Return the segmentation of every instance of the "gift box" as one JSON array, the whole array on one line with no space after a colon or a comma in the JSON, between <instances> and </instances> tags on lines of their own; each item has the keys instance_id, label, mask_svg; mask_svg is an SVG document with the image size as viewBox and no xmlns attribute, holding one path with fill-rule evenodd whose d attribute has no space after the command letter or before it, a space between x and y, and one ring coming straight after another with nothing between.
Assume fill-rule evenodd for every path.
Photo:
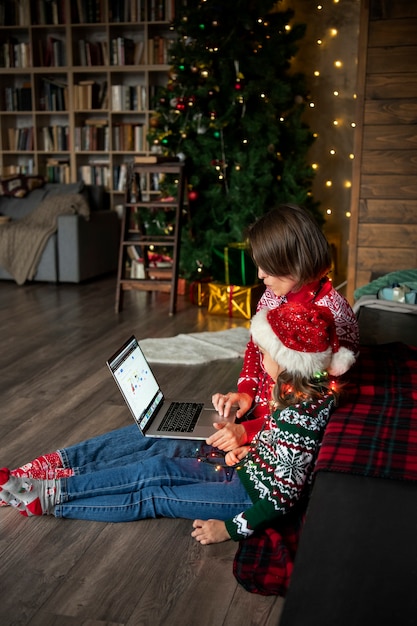
<instances>
[{"instance_id":1,"label":"gift box","mask_svg":"<svg viewBox=\"0 0 417 626\"><path fill-rule=\"evenodd\" d=\"M250 286L255 284L257 279L257 269L250 254L248 245L244 243L232 243L222 249L213 247L212 256L212 265L211 269L214 280L228 284L244 286Z\"/></svg>"},{"instance_id":2,"label":"gift box","mask_svg":"<svg viewBox=\"0 0 417 626\"><path fill-rule=\"evenodd\" d=\"M200 307L208 307L209 293L208 281L201 280L203 281L192 281L190 284L190 291L189 289L191 303L196 305Z\"/></svg>"},{"instance_id":3,"label":"gift box","mask_svg":"<svg viewBox=\"0 0 417 626\"><path fill-rule=\"evenodd\" d=\"M210 282L208 285L209 289L208 312L210 314L227 315L228 317L243 318L249 320L255 312L257 304L263 292L264 288L262 284L247 286Z\"/></svg>"}]
</instances>

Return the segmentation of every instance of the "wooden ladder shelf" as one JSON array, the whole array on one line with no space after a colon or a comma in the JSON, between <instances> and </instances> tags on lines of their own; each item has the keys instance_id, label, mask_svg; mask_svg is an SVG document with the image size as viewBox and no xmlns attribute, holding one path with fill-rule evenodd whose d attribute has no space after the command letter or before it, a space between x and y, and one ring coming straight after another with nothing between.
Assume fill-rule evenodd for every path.
<instances>
[{"instance_id":1,"label":"wooden ladder shelf","mask_svg":"<svg viewBox=\"0 0 417 626\"><path fill-rule=\"evenodd\" d=\"M170 293L169 315L173 315L176 311L179 262L181 235L181 226L186 182L183 162L169 162L146 164L136 163L131 166L127 182L126 201L123 209L117 278L117 284L115 310L118 314L123 308L123 295L126 290L158 291ZM169 175L176 182L176 197L165 198L158 190L160 179ZM170 222L166 233L153 234L151 220L161 210ZM165 267L153 266L152 255L162 256L166 253L170 260Z\"/></svg>"}]
</instances>

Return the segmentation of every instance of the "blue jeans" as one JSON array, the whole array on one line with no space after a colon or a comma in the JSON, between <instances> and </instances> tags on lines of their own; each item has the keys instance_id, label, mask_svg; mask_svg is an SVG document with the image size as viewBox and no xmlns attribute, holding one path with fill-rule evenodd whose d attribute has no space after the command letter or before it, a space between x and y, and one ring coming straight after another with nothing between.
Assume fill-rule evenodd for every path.
<instances>
[{"instance_id":1,"label":"blue jeans","mask_svg":"<svg viewBox=\"0 0 417 626\"><path fill-rule=\"evenodd\" d=\"M74 470L75 476L61 480L61 499L54 512L57 517L112 522L119 522L158 517L216 519L227 520L251 506L251 501L240 481L235 468L227 467L221 457L212 459L211 455L216 452L214 448L198 441L176 440L143 437L134 424L60 450L64 465Z\"/></svg>"}]
</instances>

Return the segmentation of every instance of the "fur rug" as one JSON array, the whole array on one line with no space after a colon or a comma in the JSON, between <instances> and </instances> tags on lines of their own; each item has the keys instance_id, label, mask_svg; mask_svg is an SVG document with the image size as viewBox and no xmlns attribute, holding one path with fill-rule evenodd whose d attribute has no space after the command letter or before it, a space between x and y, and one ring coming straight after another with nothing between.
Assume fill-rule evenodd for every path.
<instances>
[{"instance_id":1,"label":"fur rug","mask_svg":"<svg viewBox=\"0 0 417 626\"><path fill-rule=\"evenodd\" d=\"M249 338L249 330L242 326L222 331L185 334L180 334L174 337L145 339L139 342L144 353L149 362L157 363L189 365L202 364L216 360L242 358Z\"/></svg>"}]
</instances>

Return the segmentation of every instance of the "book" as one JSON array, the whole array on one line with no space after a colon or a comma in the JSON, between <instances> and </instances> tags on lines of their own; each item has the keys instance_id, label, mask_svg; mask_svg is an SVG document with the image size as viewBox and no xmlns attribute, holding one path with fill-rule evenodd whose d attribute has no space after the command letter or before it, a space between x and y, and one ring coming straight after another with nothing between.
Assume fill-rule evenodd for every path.
<instances>
[{"instance_id":1,"label":"book","mask_svg":"<svg viewBox=\"0 0 417 626\"><path fill-rule=\"evenodd\" d=\"M154 155L136 156L134 158L134 163L139 164L157 164L162 163L179 162L179 158L175 156L165 156L157 154L152 154Z\"/></svg>"}]
</instances>

